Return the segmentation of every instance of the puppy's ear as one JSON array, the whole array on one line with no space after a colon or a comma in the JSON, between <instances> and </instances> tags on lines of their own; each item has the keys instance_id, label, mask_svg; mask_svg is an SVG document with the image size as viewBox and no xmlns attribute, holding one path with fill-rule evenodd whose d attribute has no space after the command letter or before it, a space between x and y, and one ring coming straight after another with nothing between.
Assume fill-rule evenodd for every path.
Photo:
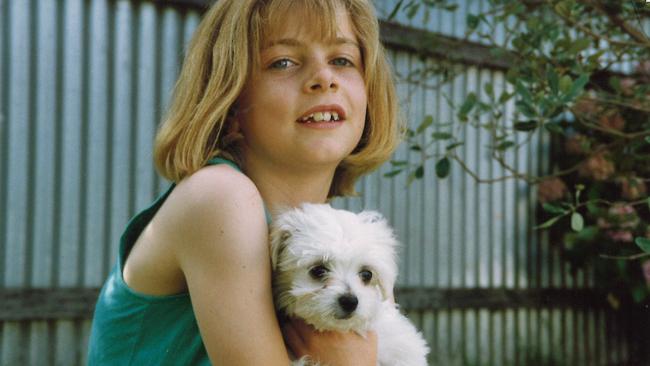
<instances>
[{"instance_id":1,"label":"puppy's ear","mask_svg":"<svg viewBox=\"0 0 650 366\"><path fill-rule=\"evenodd\" d=\"M358 215L361 219L363 222L370 223L384 222L386 221L382 214L376 211L363 211L358 214Z\"/></svg>"},{"instance_id":2,"label":"puppy's ear","mask_svg":"<svg viewBox=\"0 0 650 366\"><path fill-rule=\"evenodd\" d=\"M394 293L393 295L395 282L396 277L394 275L385 273L383 274L379 274L379 285L383 300L394 300Z\"/></svg>"},{"instance_id":3,"label":"puppy's ear","mask_svg":"<svg viewBox=\"0 0 650 366\"><path fill-rule=\"evenodd\" d=\"M291 232L284 230L279 230L271 233L271 254L272 270L276 270L278 262L283 250L286 248L288 239L291 237Z\"/></svg>"}]
</instances>

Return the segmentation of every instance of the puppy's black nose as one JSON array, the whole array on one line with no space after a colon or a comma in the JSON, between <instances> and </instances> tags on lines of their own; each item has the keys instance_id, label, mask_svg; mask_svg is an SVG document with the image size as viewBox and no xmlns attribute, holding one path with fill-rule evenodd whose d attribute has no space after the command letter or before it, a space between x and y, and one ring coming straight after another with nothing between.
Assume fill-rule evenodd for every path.
<instances>
[{"instance_id":1,"label":"puppy's black nose","mask_svg":"<svg viewBox=\"0 0 650 366\"><path fill-rule=\"evenodd\" d=\"M354 311L357 307L358 303L358 301L357 297L351 294L347 294L340 297L339 296L338 302L340 306L345 312L350 313Z\"/></svg>"}]
</instances>

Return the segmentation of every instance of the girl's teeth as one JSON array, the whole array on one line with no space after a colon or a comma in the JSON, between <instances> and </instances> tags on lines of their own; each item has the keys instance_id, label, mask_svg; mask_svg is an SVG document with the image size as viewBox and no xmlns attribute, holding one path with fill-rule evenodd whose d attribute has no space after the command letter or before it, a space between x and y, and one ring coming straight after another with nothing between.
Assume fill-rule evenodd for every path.
<instances>
[{"instance_id":1,"label":"girl's teeth","mask_svg":"<svg viewBox=\"0 0 650 366\"><path fill-rule=\"evenodd\" d=\"M309 123L314 122L319 122L323 121L327 122L332 121L339 121L339 116L337 112L318 112L311 114L300 119L303 122Z\"/></svg>"}]
</instances>

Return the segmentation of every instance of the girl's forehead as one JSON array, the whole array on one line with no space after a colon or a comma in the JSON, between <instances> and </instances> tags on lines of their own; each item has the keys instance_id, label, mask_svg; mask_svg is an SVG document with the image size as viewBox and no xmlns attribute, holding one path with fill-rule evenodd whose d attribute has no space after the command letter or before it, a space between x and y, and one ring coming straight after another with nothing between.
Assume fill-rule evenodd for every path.
<instances>
[{"instance_id":1,"label":"girl's forehead","mask_svg":"<svg viewBox=\"0 0 650 366\"><path fill-rule=\"evenodd\" d=\"M304 39L325 41L334 40L339 37L354 37L354 32L348 12L339 4L330 2L328 6L305 5L311 2L299 2L303 5L288 7L282 5L288 5L288 2L280 1L281 5L277 7L269 9L264 20L261 33L262 49L281 39Z\"/></svg>"},{"instance_id":2,"label":"girl's forehead","mask_svg":"<svg viewBox=\"0 0 650 366\"><path fill-rule=\"evenodd\" d=\"M354 44L358 43L355 30L347 13L341 12L334 21L330 23L321 18L310 19L311 21L306 21L297 14L292 14L287 17L285 22L280 24L268 25L262 34L261 50L285 40L300 40L306 42L339 43L341 39L348 40Z\"/></svg>"}]
</instances>

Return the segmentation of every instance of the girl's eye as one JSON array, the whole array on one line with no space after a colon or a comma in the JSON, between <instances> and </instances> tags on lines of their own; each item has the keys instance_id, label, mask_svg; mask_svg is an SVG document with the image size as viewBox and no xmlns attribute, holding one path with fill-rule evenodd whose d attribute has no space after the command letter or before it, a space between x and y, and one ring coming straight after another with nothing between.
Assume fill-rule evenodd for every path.
<instances>
[{"instance_id":1,"label":"girl's eye","mask_svg":"<svg viewBox=\"0 0 650 366\"><path fill-rule=\"evenodd\" d=\"M272 63L269 67L269 68L274 69L285 69L295 64L295 63L288 59L284 58L285 59L280 59Z\"/></svg>"},{"instance_id":2,"label":"girl's eye","mask_svg":"<svg viewBox=\"0 0 650 366\"><path fill-rule=\"evenodd\" d=\"M326 275L328 271L326 267L320 265L312 268L309 273L310 273L311 277L315 279L321 279Z\"/></svg>"},{"instance_id":3,"label":"girl's eye","mask_svg":"<svg viewBox=\"0 0 650 366\"><path fill-rule=\"evenodd\" d=\"M354 66L354 64L349 59L342 57L338 57L340 58L336 58L330 62L332 63L332 64L336 66Z\"/></svg>"}]
</instances>

